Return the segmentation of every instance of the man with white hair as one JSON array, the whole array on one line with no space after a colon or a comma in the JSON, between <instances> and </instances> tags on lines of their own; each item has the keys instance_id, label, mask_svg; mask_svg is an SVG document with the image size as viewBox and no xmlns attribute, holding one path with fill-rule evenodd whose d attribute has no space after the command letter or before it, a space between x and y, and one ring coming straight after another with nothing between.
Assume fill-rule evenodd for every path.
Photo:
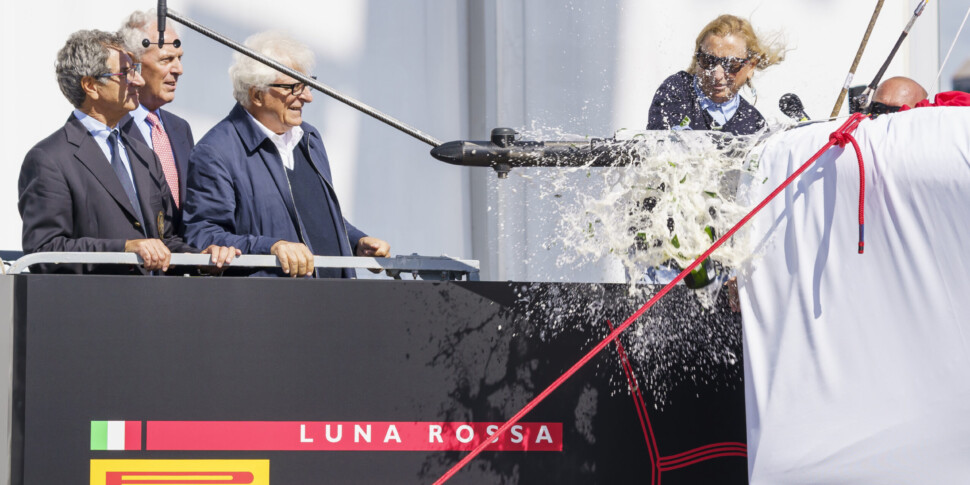
<instances>
[{"instance_id":1,"label":"man with white hair","mask_svg":"<svg viewBox=\"0 0 970 485\"><path fill-rule=\"evenodd\" d=\"M185 193L188 160L195 141L190 126L185 120L161 108L174 100L178 81L183 72L181 40L172 22L167 23L164 39L166 44L158 48L157 14L154 10L133 12L123 24L118 32L135 61L142 63L142 76L145 82L139 89L140 104L122 123L122 130L129 136L144 142L155 152L161 162L175 205L174 219L173 223L178 234L183 234L184 228L181 208Z\"/></svg>"},{"instance_id":2,"label":"man with white hair","mask_svg":"<svg viewBox=\"0 0 970 485\"><path fill-rule=\"evenodd\" d=\"M214 126L198 143L191 154L185 206L186 238L194 244L229 244L249 254L272 254L278 256L283 272L293 277L313 275L326 278L351 278L356 275L352 269L314 269L313 255L388 257L390 249L387 242L366 235L344 219L332 181L329 161L318 129L302 121L302 108L314 99L310 86L238 53L230 73L237 102L227 117ZM304 74L311 72L314 62L313 54L306 46L279 33L267 32L254 35L246 40L247 47Z\"/></svg>"}]
</instances>

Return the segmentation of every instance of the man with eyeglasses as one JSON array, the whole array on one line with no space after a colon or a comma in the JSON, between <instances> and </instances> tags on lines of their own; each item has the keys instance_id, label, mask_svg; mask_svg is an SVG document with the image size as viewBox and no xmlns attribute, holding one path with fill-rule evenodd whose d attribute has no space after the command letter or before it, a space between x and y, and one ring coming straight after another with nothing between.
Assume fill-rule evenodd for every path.
<instances>
[{"instance_id":1,"label":"man with eyeglasses","mask_svg":"<svg viewBox=\"0 0 970 485\"><path fill-rule=\"evenodd\" d=\"M138 105L138 90L144 83L140 73L141 65L133 62L116 34L94 30L73 33L58 54L55 69L60 90L76 108L63 127L33 147L25 157L19 179L19 210L23 220L23 252L132 252L141 256L145 264L136 268L114 265L41 265L31 269L35 272L139 274L168 270L171 252L200 252L175 234L172 222L172 199L158 158L144 144L132 141L118 129L121 119ZM240 253L233 248L212 245L202 252L211 255L212 264L221 267Z\"/></svg>"},{"instance_id":2,"label":"man with eyeglasses","mask_svg":"<svg viewBox=\"0 0 970 485\"><path fill-rule=\"evenodd\" d=\"M187 121L161 108L174 100L178 81L183 72L182 57L183 51L180 39L173 22L168 22L164 38L166 42L162 47L158 47L157 15L154 10L133 12L124 23L118 32L135 61L142 64L143 85L138 88L140 105L122 121L122 131L130 137L144 142L155 152L160 161L175 204L173 224L178 235L184 234L181 208L185 193L185 183L189 156L194 144L193 134Z\"/></svg>"},{"instance_id":3,"label":"man with eyeglasses","mask_svg":"<svg viewBox=\"0 0 970 485\"><path fill-rule=\"evenodd\" d=\"M230 74L237 103L226 118L221 121L198 142L191 155L185 207L186 238L194 244L223 244L237 247L247 254L272 254L278 256L283 272L292 277L352 278L356 273L351 269L315 269L313 256L388 256L390 249L387 242L366 235L344 219L333 184L329 162L320 133L302 119L302 108L313 100L311 89L301 82L237 53ZM305 46L279 33L268 32L251 36L246 42L247 47L304 74L310 72L314 61L312 52ZM281 273L264 271L255 274L267 276Z\"/></svg>"}]
</instances>

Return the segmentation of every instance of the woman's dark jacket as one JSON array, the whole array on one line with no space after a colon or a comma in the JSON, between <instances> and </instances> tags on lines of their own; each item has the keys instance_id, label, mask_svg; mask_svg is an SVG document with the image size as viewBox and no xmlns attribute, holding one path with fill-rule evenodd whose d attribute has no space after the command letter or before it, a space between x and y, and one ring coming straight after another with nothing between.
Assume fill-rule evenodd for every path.
<instances>
[{"instance_id":1,"label":"woman's dark jacket","mask_svg":"<svg viewBox=\"0 0 970 485\"><path fill-rule=\"evenodd\" d=\"M732 118L723 126L717 126L708 112L701 107L694 88L695 76L684 71L680 71L666 79L656 92L649 110L647 130L667 130L682 125L694 130L716 130L737 135L749 135L757 133L765 127L766 123L759 111L741 97L737 110Z\"/></svg>"}]
</instances>

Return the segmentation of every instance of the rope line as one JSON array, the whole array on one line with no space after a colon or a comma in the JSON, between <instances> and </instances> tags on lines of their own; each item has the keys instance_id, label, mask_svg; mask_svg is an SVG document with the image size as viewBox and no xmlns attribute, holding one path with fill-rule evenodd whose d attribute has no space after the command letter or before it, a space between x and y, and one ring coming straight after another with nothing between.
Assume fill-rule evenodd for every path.
<instances>
[{"instance_id":1,"label":"rope line","mask_svg":"<svg viewBox=\"0 0 970 485\"><path fill-rule=\"evenodd\" d=\"M585 365L632 324L717 249L726 242L781 192L800 176L826 152L836 144L837 140L830 137L829 142L787 178L751 211L715 242L700 256L685 268L671 281L606 337L590 350L583 357L515 414L492 435L497 438L501 436ZM486 439L465 456L434 483L434 485L441 485L453 476L486 448L492 441ZM855 129L866 116L860 113L854 113L835 133L843 136Z\"/></svg>"},{"instance_id":2,"label":"rope line","mask_svg":"<svg viewBox=\"0 0 970 485\"><path fill-rule=\"evenodd\" d=\"M859 230L858 253L863 255L864 251L864 209L865 177L864 160L858 142L851 134L862 120L866 117L860 114L859 116L851 116L844 126L830 135L830 141L842 148L851 143L857 156L860 179L860 184L858 210Z\"/></svg>"}]
</instances>

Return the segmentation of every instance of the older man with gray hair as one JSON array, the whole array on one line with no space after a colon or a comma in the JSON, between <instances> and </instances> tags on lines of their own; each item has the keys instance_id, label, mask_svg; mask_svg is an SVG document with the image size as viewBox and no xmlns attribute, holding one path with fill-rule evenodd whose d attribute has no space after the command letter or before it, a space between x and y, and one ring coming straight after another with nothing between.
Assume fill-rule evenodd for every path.
<instances>
[{"instance_id":1,"label":"older man with gray hair","mask_svg":"<svg viewBox=\"0 0 970 485\"><path fill-rule=\"evenodd\" d=\"M166 110L160 108L174 100L178 81L183 72L182 58L183 54L182 43L173 21L167 24L164 38L167 42L159 49L158 42L157 15L155 10L133 12L123 24L118 32L135 61L142 64L143 85L139 87L139 105L122 123L122 129L126 134L147 144L156 154L160 161L175 204L174 219L175 228L180 235L184 231L181 206L184 198L188 161L194 142L190 125L183 119Z\"/></svg>"},{"instance_id":2,"label":"older man with gray hair","mask_svg":"<svg viewBox=\"0 0 970 485\"><path fill-rule=\"evenodd\" d=\"M172 223L172 199L158 158L142 143L134 142L118 130L119 122L138 105L138 89L145 83L140 74L141 66L130 58L117 35L95 30L84 30L73 33L58 53L55 71L61 91L75 108L63 127L33 147L25 157L19 179L19 208L23 221L23 252L130 252L139 254L144 262L143 267L132 268L115 266L46 265L33 269L38 272L144 274L158 270L168 271L171 252L200 252L176 235ZM211 245L203 253L212 254L212 264L222 266L239 253L234 248Z\"/></svg>"},{"instance_id":3,"label":"older man with gray hair","mask_svg":"<svg viewBox=\"0 0 970 485\"><path fill-rule=\"evenodd\" d=\"M226 244L240 248L244 253L277 255L284 273L293 277L313 275L326 278L352 278L356 274L350 269L314 269L313 255L342 256L388 256L390 248L386 241L367 236L344 219L333 184L328 157L320 133L302 119L302 108L314 98L308 85L237 53L230 71L236 104L229 114L202 138L192 152L185 206L186 238L194 244ZM247 47L304 74L311 72L314 64L313 54L306 46L280 33L267 32L254 35L246 40Z\"/></svg>"}]
</instances>

